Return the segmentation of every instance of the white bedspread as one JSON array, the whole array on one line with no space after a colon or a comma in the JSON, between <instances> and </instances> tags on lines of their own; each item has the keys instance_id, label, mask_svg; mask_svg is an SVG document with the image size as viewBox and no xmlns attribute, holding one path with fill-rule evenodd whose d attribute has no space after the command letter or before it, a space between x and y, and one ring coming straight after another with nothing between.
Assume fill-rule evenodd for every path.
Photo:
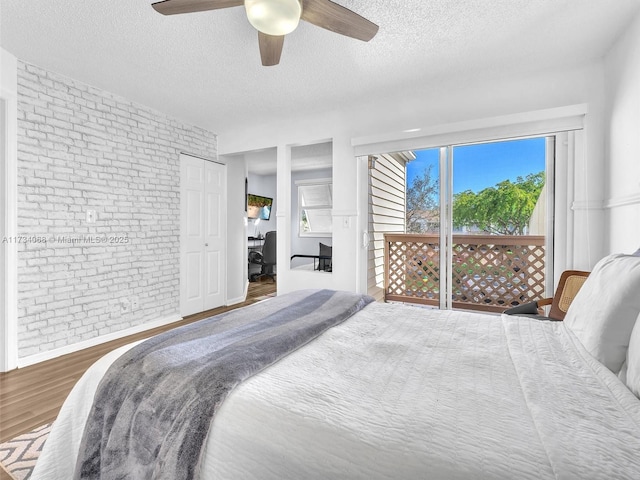
<instances>
[{"instance_id":1,"label":"white bedspread","mask_svg":"<svg viewBox=\"0 0 640 480\"><path fill-rule=\"evenodd\" d=\"M203 464L203 479L541 479L640 479L640 401L608 370L591 357L562 323L454 312L444 312L397 305L371 304L363 311L236 388L221 407L213 423ZM98 361L77 384L60 413L34 473L33 480L71 480L77 450L96 385L108 365L128 346Z\"/></svg>"}]
</instances>

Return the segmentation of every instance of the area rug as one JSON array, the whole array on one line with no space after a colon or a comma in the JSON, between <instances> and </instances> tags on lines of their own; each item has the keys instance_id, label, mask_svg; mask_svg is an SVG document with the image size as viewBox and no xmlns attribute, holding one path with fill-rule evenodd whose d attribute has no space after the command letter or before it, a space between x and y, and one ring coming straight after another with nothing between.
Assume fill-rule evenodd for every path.
<instances>
[{"instance_id":1,"label":"area rug","mask_svg":"<svg viewBox=\"0 0 640 480\"><path fill-rule=\"evenodd\" d=\"M0 445L0 467L6 471L14 480L25 480L29 479L39 455L51 429L51 423L37 428L30 432L19 436Z\"/></svg>"}]
</instances>

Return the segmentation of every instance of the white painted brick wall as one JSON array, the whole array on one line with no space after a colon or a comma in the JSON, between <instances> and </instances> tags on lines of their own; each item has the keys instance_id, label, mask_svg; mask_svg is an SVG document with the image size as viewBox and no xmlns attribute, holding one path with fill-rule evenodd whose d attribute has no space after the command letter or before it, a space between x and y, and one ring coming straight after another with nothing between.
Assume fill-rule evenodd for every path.
<instances>
[{"instance_id":1,"label":"white painted brick wall","mask_svg":"<svg viewBox=\"0 0 640 480\"><path fill-rule=\"evenodd\" d=\"M217 141L215 135L109 93L26 63L19 62L18 85L18 231L21 236L34 237L18 244L19 312L19 356L23 357L65 346L179 313L179 155L181 151L209 158L217 157ZM98 237L127 238L129 243L90 244L85 239ZM96 210L98 220L92 224L86 222L86 209ZM131 296L139 297L139 310L130 311ZM122 313L123 302L129 305L127 313Z\"/></svg>"}]
</instances>

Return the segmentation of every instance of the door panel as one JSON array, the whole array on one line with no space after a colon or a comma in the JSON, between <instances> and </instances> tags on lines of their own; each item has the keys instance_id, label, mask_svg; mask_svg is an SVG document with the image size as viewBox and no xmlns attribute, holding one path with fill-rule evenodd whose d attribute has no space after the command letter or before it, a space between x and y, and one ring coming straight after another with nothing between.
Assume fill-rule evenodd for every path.
<instances>
[{"instance_id":1,"label":"door panel","mask_svg":"<svg viewBox=\"0 0 640 480\"><path fill-rule=\"evenodd\" d=\"M188 315L224 305L225 299L226 258L224 254L226 249L226 232L224 226L226 222L226 166L182 154L181 160L181 315Z\"/></svg>"},{"instance_id":2,"label":"door panel","mask_svg":"<svg viewBox=\"0 0 640 480\"><path fill-rule=\"evenodd\" d=\"M215 303L217 298L221 293L221 281L219 273L221 269L221 256L220 252L208 251L206 253L205 270L206 274L205 295L205 305L208 303ZM215 307L204 307L206 309Z\"/></svg>"},{"instance_id":3,"label":"door panel","mask_svg":"<svg viewBox=\"0 0 640 480\"><path fill-rule=\"evenodd\" d=\"M226 222L226 191L224 178L226 177L226 166L211 162L205 162L205 186L206 204L205 227L205 250L207 271L205 284L206 288L204 306L204 310L214 308L224 304L224 282L226 278L226 265L224 264L226 244L226 230L224 226Z\"/></svg>"},{"instance_id":4,"label":"door panel","mask_svg":"<svg viewBox=\"0 0 640 480\"><path fill-rule=\"evenodd\" d=\"M202 256L200 252L192 252L187 254L187 269L190 274L187 278L186 292L187 300L201 304L203 300L203 296L200 279L202 275L201 267L203 263L202 260Z\"/></svg>"},{"instance_id":5,"label":"door panel","mask_svg":"<svg viewBox=\"0 0 640 480\"><path fill-rule=\"evenodd\" d=\"M204 165L202 160L193 157L181 155L181 283L181 316L201 311L204 303L204 291L202 287L203 275L202 262L203 258L204 232L203 226L204 218Z\"/></svg>"},{"instance_id":6,"label":"door panel","mask_svg":"<svg viewBox=\"0 0 640 480\"><path fill-rule=\"evenodd\" d=\"M187 231L186 233L189 238L195 238L199 240L203 237L203 227L202 223L203 217L203 211L202 192L195 190L188 190L186 201L187 205L186 208L188 213L187 220Z\"/></svg>"},{"instance_id":7,"label":"door panel","mask_svg":"<svg viewBox=\"0 0 640 480\"><path fill-rule=\"evenodd\" d=\"M222 213L217 210L222 200L220 194L208 192L206 196L206 204L207 217L206 226L207 230L205 235L210 238L219 238L222 231L220 217Z\"/></svg>"}]
</instances>

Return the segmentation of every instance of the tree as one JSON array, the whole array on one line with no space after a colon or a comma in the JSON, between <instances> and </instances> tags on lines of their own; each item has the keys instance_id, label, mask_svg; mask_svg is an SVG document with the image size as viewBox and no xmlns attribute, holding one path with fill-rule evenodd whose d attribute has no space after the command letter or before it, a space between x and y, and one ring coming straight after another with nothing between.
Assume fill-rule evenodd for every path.
<instances>
[{"instance_id":1,"label":"tree","mask_svg":"<svg viewBox=\"0 0 640 480\"><path fill-rule=\"evenodd\" d=\"M482 231L493 234L506 235L523 235L528 224L545 182L545 172L533 173L523 178L519 176L513 184L510 180L502 181L495 186L486 188L476 193L469 190L454 195L453 206L453 223L455 228L468 227L476 227Z\"/></svg>"},{"instance_id":2,"label":"tree","mask_svg":"<svg viewBox=\"0 0 640 480\"><path fill-rule=\"evenodd\" d=\"M406 193L406 231L409 233L424 233L428 231L429 223L431 223L439 221L438 195L439 195L438 182L437 178L432 178L432 164L423 170L422 176L416 176Z\"/></svg>"}]
</instances>

